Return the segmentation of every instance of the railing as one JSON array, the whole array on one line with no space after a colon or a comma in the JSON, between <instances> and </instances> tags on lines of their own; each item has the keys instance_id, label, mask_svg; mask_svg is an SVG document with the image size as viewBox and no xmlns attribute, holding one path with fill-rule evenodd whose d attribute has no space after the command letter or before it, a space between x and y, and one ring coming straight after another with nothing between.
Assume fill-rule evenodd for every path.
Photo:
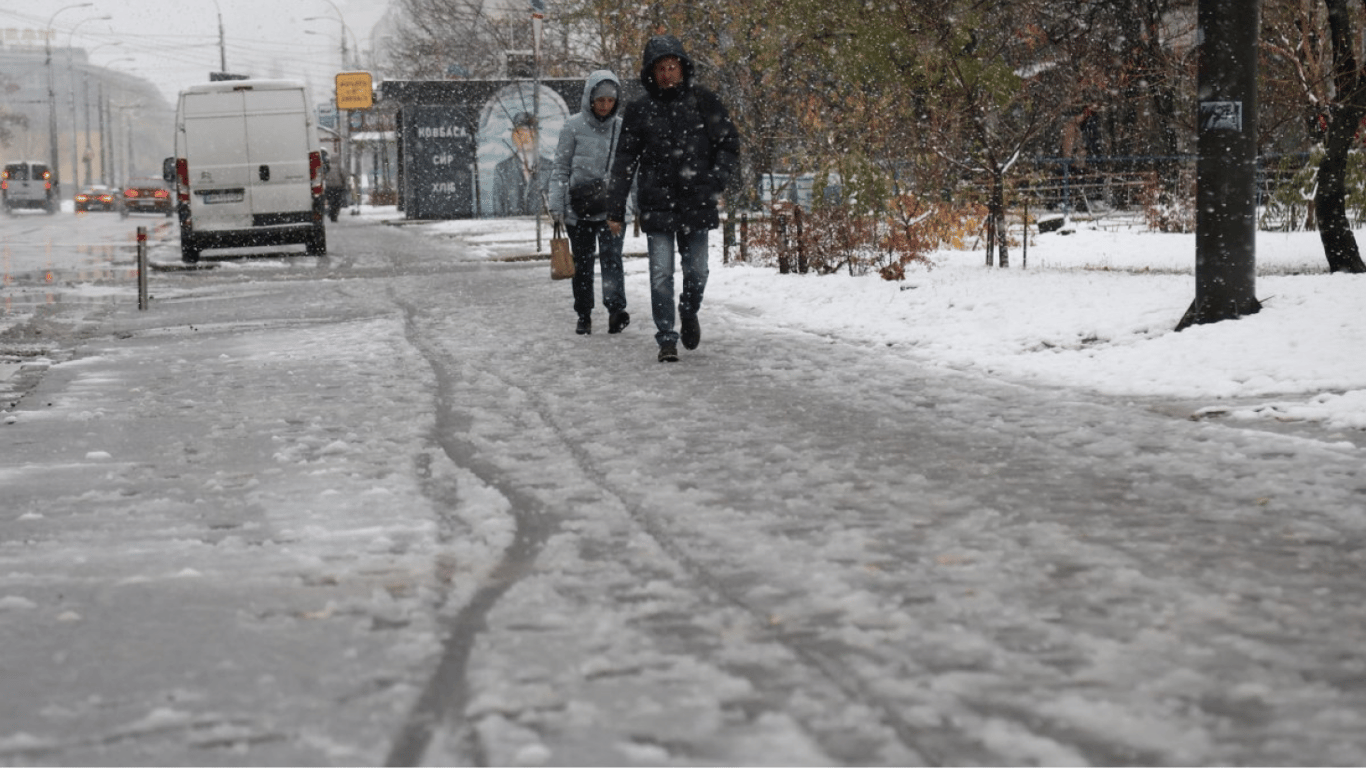
<instances>
[{"instance_id":1,"label":"railing","mask_svg":"<svg viewBox=\"0 0 1366 768\"><path fill-rule=\"evenodd\" d=\"M1028 235L1059 226L1067 219L1094 227L1193 232L1195 227L1197 155L1066 158L1038 157L1023 159L1006 178L1006 236L1027 254ZM891 270L925 247L949 242L960 248L974 249L985 246L984 227L988 185L977 175L948 194L935 189L934 200L953 200L946 208L979 213L965 216L951 240L930 232L923 243L914 242L916 235L898 216L844 209L839 235L846 236L832 248L818 233L830 209L815 205L814 186L809 175L766 174L762 208L726 219L724 260L731 261L731 250L738 244L742 262L750 259L749 249L757 249L760 258L773 260L780 272L847 270L851 273ZM1297 230L1315 227L1312 198L1318 159L1305 152L1259 156L1256 179L1258 227L1264 230ZM1355 225L1366 225L1366 150L1352 155L1348 171L1348 212ZM827 185L825 203L841 204L838 183ZM830 261L831 255L843 249L859 255ZM942 207L925 196L926 209ZM918 198L913 182L904 185Z\"/></svg>"}]
</instances>

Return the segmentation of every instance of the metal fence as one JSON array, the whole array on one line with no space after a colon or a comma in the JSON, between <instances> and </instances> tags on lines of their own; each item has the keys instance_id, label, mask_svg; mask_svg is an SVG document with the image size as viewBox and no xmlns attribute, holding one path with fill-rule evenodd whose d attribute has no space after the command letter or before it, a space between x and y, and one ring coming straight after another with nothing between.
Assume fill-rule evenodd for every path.
<instances>
[{"instance_id":1,"label":"metal fence","mask_svg":"<svg viewBox=\"0 0 1366 768\"><path fill-rule=\"evenodd\" d=\"M1143 216L1149 224L1165 222L1174 228L1193 226L1197 155L1068 158L1044 157L1027 159L1011 176L1012 207L1098 219ZM1308 152L1261 155L1257 160L1256 189L1259 227L1269 230L1301 229L1314 226L1312 199L1318 160ZM1355 169L1356 182L1349 185L1348 209L1357 224L1366 222L1366 156L1354 155L1350 166Z\"/></svg>"}]
</instances>

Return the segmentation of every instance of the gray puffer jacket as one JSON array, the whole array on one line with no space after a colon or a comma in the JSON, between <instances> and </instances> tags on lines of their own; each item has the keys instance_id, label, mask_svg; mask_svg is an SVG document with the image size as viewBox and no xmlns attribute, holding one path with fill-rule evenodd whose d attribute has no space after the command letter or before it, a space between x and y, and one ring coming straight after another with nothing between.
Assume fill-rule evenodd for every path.
<instances>
[{"instance_id":1,"label":"gray puffer jacket","mask_svg":"<svg viewBox=\"0 0 1366 768\"><path fill-rule=\"evenodd\" d=\"M592 180L609 178L610 161L620 131L621 89L619 80L610 70L596 70L585 79L580 112L567 120L560 131L549 187L549 209L552 215L561 213L567 222L576 223L577 219L569 205L569 188ZM612 112L605 118L599 118L592 110L591 93L603 81L615 83L618 89L618 98ZM605 220L605 213L591 220Z\"/></svg>"}]
</instances>

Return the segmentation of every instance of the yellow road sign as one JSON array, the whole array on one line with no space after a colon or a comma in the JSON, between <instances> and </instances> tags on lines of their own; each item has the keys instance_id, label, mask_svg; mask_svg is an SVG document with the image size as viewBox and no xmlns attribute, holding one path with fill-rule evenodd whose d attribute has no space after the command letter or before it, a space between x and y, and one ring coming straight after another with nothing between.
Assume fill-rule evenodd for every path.
<instances>
[{"instance_id":1,"label":"yellow road sign","mask_svg":"<svg viewBox=\"0 0 1366 768\"><path fill-rule=\"evenodd\" d=\"M336 96L336 105L338 109L346 110L359 109L369 109L373 104L372 79L371 74L367 72L346 72L337 74L335 78Z\"/></svg>"}]
</instances>

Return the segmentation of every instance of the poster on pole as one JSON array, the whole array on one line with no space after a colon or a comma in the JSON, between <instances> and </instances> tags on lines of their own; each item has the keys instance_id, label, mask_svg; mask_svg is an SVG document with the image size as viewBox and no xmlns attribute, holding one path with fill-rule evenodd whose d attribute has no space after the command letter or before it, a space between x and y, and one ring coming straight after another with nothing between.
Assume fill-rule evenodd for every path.
<instances>
[{"instance_id":1,"label":"poster on pole","mask_svg":"<svg viewBox=\"0 0 1366 768\"><path fill-rule=\"evenodd\" d=\"M336 106L338 110L368 110L373 104L373 92L372 77L369 72L345 72L337 74L335 78Z\"/></svg>"}]
</instances>

